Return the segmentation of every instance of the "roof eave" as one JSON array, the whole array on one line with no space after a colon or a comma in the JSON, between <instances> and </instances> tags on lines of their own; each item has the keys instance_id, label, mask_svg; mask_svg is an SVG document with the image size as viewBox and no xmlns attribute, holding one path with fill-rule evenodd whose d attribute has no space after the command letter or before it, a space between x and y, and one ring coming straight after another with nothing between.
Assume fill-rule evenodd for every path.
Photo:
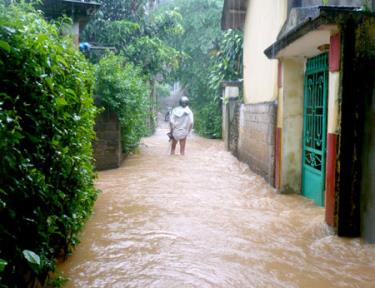
<instances>
[{"instance_id":1,"label":"roof eave","mask_svg":"<svg viewBox=\"0 0 375 288\"><path fill-rule=\"evenodd\" d=\"M84 1L84 2L76 0L63 0L57 1L45 0L43 9L47 17L52 17L50 18L58 17L64 15L78 19L79 18L83 18L93 16L99 9L101 5L100 3L92 1Z\"/></svg>"},{"instance_id":2,"label":"roof eave","mask_svg":"<svg viewBox=\"0 0 375 288\"><path fill-rule=\"evenodd\" d=\"M350 19L357 20L361 19L365 16L374 17L374 14L358 10L358 9L346 7L341 8L339 7L330 7L323 6L319 7L320 12L319 16L313 19L309 19L303 23L291 30L275 42L264 51L264 54L270 59L277 59L280 52L289 45L291 44L304 35L312 31L316 30L320 27L324 25L330 25L335 24L339 25L349 20Z\"/></svg>"}]
</instances>

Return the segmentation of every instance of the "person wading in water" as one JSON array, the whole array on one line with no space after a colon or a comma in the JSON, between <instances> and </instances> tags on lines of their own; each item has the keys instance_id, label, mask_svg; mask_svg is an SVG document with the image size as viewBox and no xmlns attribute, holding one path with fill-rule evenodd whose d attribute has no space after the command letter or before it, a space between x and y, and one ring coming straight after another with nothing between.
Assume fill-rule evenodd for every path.
<instances>
[{"instance_id":1,"label":"person wading in water","mask_svg":"<svg viewBox=\"0 0 375 288\"><path fill-rule=\"evenodd\" d=\"M170 154L174 156L177 143L179 141L180 149L180 155L184 155L185 153L186 139L188 135L192 129L194 120L192 112L188 106L190 100L186 96L182 96L179 102L180 106L173 109L170 118L170 134L173 138L172 139L172 145Z\"/></svg>"}]
</instances>

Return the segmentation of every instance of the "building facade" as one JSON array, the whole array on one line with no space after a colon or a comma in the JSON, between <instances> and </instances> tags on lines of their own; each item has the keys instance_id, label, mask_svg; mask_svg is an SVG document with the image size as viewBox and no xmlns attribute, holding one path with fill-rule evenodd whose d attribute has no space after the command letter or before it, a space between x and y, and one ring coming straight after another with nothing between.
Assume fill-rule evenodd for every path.
<instances>
[{"instance_id":1,"label":"building facade","mask_svg":"<svg viewBox=\"0 0 375 288\"><path fill-rule=\"evenodd\" d=\"M261 175L281 193L300 193L326 209L326 221L342 236L362 236L370 242L375 242L375 203L374 168L374 69L375 26L374 15L369 12L374 3L367 1L332 1L326 6L321 5L322 1L288 1L284 0L272 1L248 0L246 7L246 16L243 23L244 37L244 101L240 109L238 151L239 159L248 163L253 170Z\"/></svg>"}]
</instances>

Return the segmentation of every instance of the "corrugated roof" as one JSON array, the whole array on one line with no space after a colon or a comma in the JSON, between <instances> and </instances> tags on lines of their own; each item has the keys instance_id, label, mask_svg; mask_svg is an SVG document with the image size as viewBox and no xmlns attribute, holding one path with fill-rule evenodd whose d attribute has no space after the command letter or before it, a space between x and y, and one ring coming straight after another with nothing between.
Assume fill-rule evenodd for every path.
<instances>
[{"instance_id":1,"label":"corrugated roof","mask_svg":"<svg viewBox=\"0 0 375 288\"><path fill-rule=\"evenodd\" d=\"M62 15L66 15L72 17L87 17L93 15L100 8L101 4L95 1L83 0L82 1L78 0L44 0L42 9L47 17L52 17L50 18L58 17Z\"/></svg>"}]
</instances>

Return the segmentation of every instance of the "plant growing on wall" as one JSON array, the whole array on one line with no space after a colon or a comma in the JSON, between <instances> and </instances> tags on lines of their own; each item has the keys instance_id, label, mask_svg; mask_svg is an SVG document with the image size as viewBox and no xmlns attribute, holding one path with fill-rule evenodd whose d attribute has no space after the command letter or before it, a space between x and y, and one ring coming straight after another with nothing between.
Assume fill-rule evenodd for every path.
<instances>
[{"instance_id":1,"label":"plant growing on wall","mask_svg":"<svg viewBox=\"0 0 375 288\"><path fill-rule=\"evenodd\" d=\"M77 234L90 213L97 192L93 186L92 143L94 136L93 127L96 111L91 97L93 81L92 68L75 48L70 38L61 38L56 26L46 23L41 16L28 5L0 5L0 154L0 268L1 282L7 287L31 287L38 282L42 284L50 271L55 269L55 257L66 253L78 242Z\"/></svg>"},{"instance_id":2,"label":"plant growing on wall","mask_svg":"<svg viewBox=\"0 0 375 288\"><path fill-rule=\"evenodd\" d=\"M213 91L217 91L223 81L232 81L242 79L243 47L243 33L238 30L232 30L230 29L225 32L217 50L213 53L212 57L213 63L210 68L209 77L209 86Z\"/></svg>"},{"instance_id":3,"label":"plant growing on wall","mask_svg":"<svg viewBox=\"0 0 375 288\"><path fill-rule=\"evenodd\" d=\"M101 97L104 107L113 111L117 114L121 124L122 136L122 148L124 153L130 153L136 149L140 141L141 137L147 134L147 130L146 121L150 107L149 94L149 90L144 84L144 79L139 68L130 63L126 63L125 58L121 56L117 56L111 53L100 60L96 70L96 81L95 90Z\"/></svg>"},{"instance_id":4,"label":"plant growing on wall","mask_svg":"<svg viewBox=\"0 0 375 288\"><path fill-rule=\"evenodd\" d=\"M211 60L211 65L208 72L207 94L206 105L201 109L197 109L196 126L202 135L215 138L221 136L221 127L222 123L221 112L221 90L220 86L223 81L232 81L242 79L242 74L243 36L241 31L235 30L229 30L225 32L219 44L217 50L212 51Z\"/></svg>"}]
</instances>

